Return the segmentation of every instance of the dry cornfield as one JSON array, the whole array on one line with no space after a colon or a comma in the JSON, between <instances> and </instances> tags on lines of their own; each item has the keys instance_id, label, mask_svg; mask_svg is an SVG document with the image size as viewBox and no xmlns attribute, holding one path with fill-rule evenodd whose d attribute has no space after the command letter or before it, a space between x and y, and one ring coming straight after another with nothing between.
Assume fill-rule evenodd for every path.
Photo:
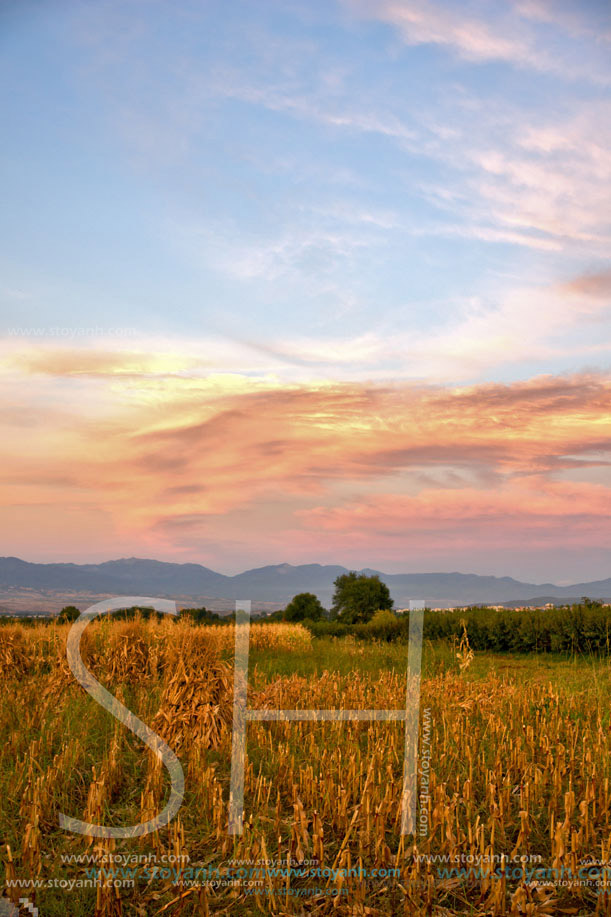
<instances>
[{"instance_id":1,"label":"dry cornfield","mask_svg":"<svg viewBox=\"0 0 611 917\"><path fill-rule=\"evenodd\" d=\"M3 861L7 895L14 901L26 896L38 906L41 917L64 914L97 917L160 914L503 915L611 914L611 893L595 880L611 857L608 687L611 681L607 661L540 667L536 659L524 669L505 662L502 676L489 667L452 659L424 674L421 696L421 751L431 763L427 799L420 807L418 824L427 828L413 836L400 836L401 796L405 737L403 724L384 722L251 722L247 729L244 833L233 837L227 833L233 707L232 626L194 627L181 621L140 621L92 623L83 637L82 656L92 674L175 749L187 779L184 806L168 827L140 839L108 840L71 834L58 828L58 812L99 824L128 825L151 819L167 802L170 780L159 759L78 687L64 659L68 626L0 628L0 669L3 687L1 766ZM383 645L356 646L349 640L315 641L299 624L252 625L249 706L271 709L399 709L405 702L405 646L391 658Z\"/></svg>"}]
</instances>

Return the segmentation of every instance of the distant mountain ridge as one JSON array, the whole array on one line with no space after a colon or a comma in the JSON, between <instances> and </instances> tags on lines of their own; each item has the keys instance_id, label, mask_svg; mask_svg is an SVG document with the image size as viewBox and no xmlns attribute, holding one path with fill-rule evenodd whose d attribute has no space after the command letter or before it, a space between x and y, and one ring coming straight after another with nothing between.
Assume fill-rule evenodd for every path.
<instances>
[{"instance_id":1,"label":"distant mountain ridge","mask_svg":"<svg viewBox=\"0 0 611 917\"><path fill-rule=\"evenodd\" d=\"M95 564L53 563L45 564L31 563L15 557L2 557L0 561L0 589L24 588L42 591L57 590L124 595L188 596L230 599L250 599L254 601L286 603L298 592L314 592L326 607L330 606L335 578L349 570L345 566L313 564L299 565L281 564L252 569L233 576L226 576L197 563L176 563L136 558L126 558ZM512 578L457 573L421 573L389 574L365 568L361 573L377 573L388 586L397 607L403 607L410 599L421 598L434 605L478 603L500 604L533 601L533 597L544 596L550 599L569 599L584 596L605 599L611 596L611 578L566 586L557 586L551 583L530 584Z\"/></svg>"}]
</instances>

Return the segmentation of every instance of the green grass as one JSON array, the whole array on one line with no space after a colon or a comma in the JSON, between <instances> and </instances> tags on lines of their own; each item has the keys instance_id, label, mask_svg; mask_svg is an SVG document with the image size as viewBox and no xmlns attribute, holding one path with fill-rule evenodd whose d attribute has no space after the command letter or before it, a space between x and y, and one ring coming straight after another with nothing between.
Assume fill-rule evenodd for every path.
<instances>
[{"instance_id":1,"label":"green grass","mask_svg":"<svg viewBox=\"0 0 611 917\"><path fill-rule=\"evenodd\" d=\"M404 644L373 641L366 643L343 638L314 637L310 649L298 653L267 650L251 650L249 670L252 676L265 682L295 673L305 677L316 677L325 671L348 675L356 671L375 676L383 671L394 670L401 673L406 672L408 647ZM487 652L476 652L473 661L464 674L466 680L483 679L493 672L502 678L526 682L543 681L568 690L602 693L611 690L611 657L557 654L527 654L495 653ZM422 674L424 678L446 673L459 673L459 664L453 645L443 642L425 641L422 658Z\"/></svg>"}]
</instances>

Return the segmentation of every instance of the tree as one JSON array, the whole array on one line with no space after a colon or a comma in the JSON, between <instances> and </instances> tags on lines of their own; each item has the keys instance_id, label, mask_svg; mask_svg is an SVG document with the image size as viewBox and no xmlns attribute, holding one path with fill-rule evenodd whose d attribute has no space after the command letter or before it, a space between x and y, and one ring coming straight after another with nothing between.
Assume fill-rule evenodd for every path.
<instances>
[{"instance_id":1,"label":"tree","mask_svg":"<svg viewBox=\"0 0 611 917\"><path fill-rule=\"evenodd\" d=\"M305 592L295 596L285 608L283 618L287 621L300 621L306 619L315 621L321 619L324 615L324 610L317 596L311 593Z\"/></svg>"},{"instance_id":2,"label":"tree","mask_svg":"<svg viewBox=\"0 0 611 917\"><path fill-rule=\"evenodd\" d=\"M190 620L193 624L200 625L222 621L219 615L203 607L199 608L182 608L179 614L179 618Z\"/></svg>"},{"instance_id":3,"label":"tree","mask_svg":"<svg viewBox=\"0 0 611 917\"><path fill-rule=\"evenodd\" d=\"M70 623L77 619L80 614L80 610L76 606L70 605L64 607L60 612L58 618L58 623Z\"/></svg>"},{"instance_id":4,"label":"tree","mask_svg":"<svg viewBox=\"0 0 611 917\"><path fill-rule=\"evenodd\" d=\"M144 620L148 620L155 616L158 622L163 619L163 613L157 611L151 607L129 606L130 607L121 608L111 612L109 617L115 620L125 621L140 618Z\"/></svg>"},{"instance_id":5,"label":"tree","mask_svg":"<svg viewBox=\"0 0 611 917\"><path fill-rule=\"evenodd\" d=\"M349 624L361 623L369 621L377 610L391 610L394 604L387 585L382 582L378 575L359 575L354 570L349 573L340 576L334 581L335 589L332 610L337 616L337 620Z\"/></svg>"}]
</instances>

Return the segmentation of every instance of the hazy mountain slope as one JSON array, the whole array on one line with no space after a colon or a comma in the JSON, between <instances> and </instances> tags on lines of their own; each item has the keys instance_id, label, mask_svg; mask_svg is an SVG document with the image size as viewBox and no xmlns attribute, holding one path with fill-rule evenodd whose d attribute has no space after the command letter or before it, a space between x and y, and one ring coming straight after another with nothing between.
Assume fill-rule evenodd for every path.
<instances>
[{"instance_id":1,"label":"hazy mountain slope","mask_svg":"<svg viewBox=\"0 0 611 917\"><path fill-rule=\"evenodd\" d=\"M66 590L123 595L188 595L284 603L300 591L314 592L328 608L331 600L334 578L348 571L344 566L312 564L294 566L289 564L272 565L245 571L235 576L226 576L196 563L181 564L134 558L115 560L97 564L52 563L48 564L29 563L14 557L0 558L0 589L20 587L41 590ZM587 595L592 598L611 597L611 579L562 587L550 583L536 584L524 583L509 577L495 577L453 573L379 574L388 585L399 608L411 598L422 598L432 604L498 603L526 601L538 596L566 599Z\"/></svg>"}]
</instances>

